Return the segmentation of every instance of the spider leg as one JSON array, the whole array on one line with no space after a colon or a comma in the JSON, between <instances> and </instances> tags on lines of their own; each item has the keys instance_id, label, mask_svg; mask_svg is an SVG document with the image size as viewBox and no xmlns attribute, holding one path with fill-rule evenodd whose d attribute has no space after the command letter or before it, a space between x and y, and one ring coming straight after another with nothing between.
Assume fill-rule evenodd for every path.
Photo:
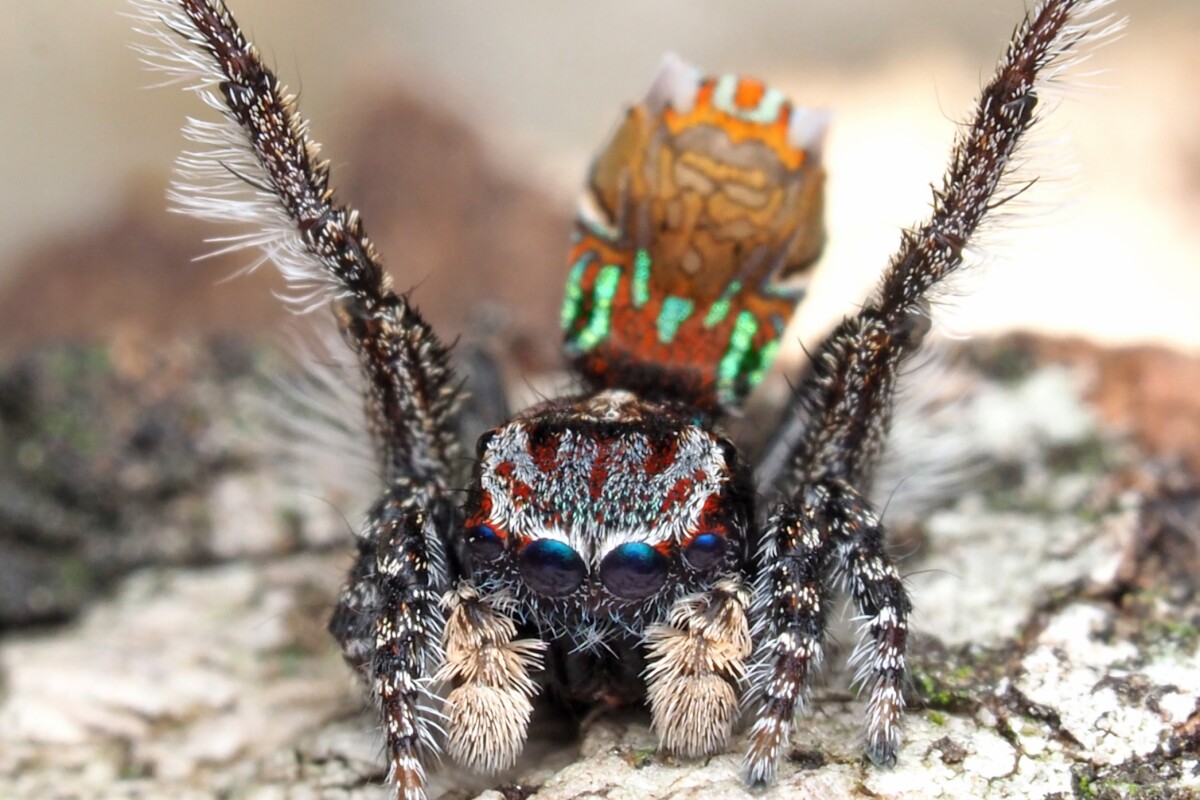
<instances>
[{"instance_id":1,"label":"spider leg","mask_svg":"<svg viewBox=\"0 0 1200 800\"><path fill-rule=\"evenodd\" d=\"M1092 24L1078 19L1106 4L1095 0L1042 0L1018 28L992 79L983 90L971 123L960 128L952 150L950 166L939 189L934 190L931 216L923 223L902 233L899 249L891 259L876 290L857 315L845 319L815 349L812 367L793 399L793 409L805 420L804 433L792 445L790 487L795 487L816 476L842 479L862 490L868 487L884 444L892 407L892 399L900 366L918 349L929 326L928 308L940 284L964 265L964 249L988 214L999 205L993 198L1009 172L1014 156L1030 128L1036 123L1040 84L1061 70L1063 61L1084 38L1101 39L1120 29L1120 22L1094 30L1108 21L1108 17Z\"/></svg>"},{"instance_id":2,"label":"spider leg","mask_svg":"<svg viewBox=\"0 0 1200 800\"><path fill-rule=\"evenodd\" d=\"M444 521L447 512L400 483L392 487L369 513L367 525L358 539L359 556L330 621L329 629L342 646L346 659L357 669L370 686L386 732L389 759L388 778L405 799L423 797L425 756L437 750L434 737L437 702L430 689L430 676L442 656L438 640L444 624L439 605L439 593L431 575L441 558L440 547L436 546L439 517Z\"/></svg>"},{"instance_id":3,"label":"spider leg","mask_svg":"<svg viewBox=\"0 0 1200 800\"><path fill-rule=\"evenodd\" d=\"M686 757L706 756L723 750L731 738L740 707L738 690L752 646L747 615L750 597L738 578L728 577L719 581L709 592L685 596L676 601L665 623L648 627L645 636L649 665L645 674L653 724L664 750Z\"/></svg>"},{"instance_id":4,"label":"spider leg","mask_svg":"<svg viewBox=\"0 0 1200 800\"><path fill-rule=\"evenodd\" d=\"M748 783L755 786L770 783L778 757L788 741L792 719L801 708L813 676L821 662L826 625L829 577L840 574L864 621L862 638L852 661L861 663L859 681L869 692L866 731L868 756L876 763L893 764L899 744L908 614L912 608L900 577L886 553L883 526L857 490L837 480L810 483L799 489L794 502L780 504L770 521L764 543L764 562L773 565L760 578L755 608L771 633L760 640L754 683L762 705L751 733L745 764Z\"/></svg>"},{"instance_id":5,"label":"spider leg","mask_svg":"<svg viewBox=\"0 0 1200 800\"><path fill-rule=\"evenodd\" d=\"M859 313L844 320L816 349L811 368L793 399L793 411L805 424L791 445L783 485L784 501L776 510L764 539L756 601L766 623L757 640L754 692L763 701L746 760L747 776L752 783L768 782L787 736L787 727L819 658L819 645L825 622L820 588L833 569L842 574L871 635L859 652L869 690L867 750L876 763L893 763L898 745L907 614L910 606L902 583L884 551L883 527L863 497L869 488L887 436L896 384L903 363L918 349L929 326L928 309L937 286L963 265L966 244L991 210L1020 143L1036 119L1039 85L1056 74L1083 39L1102 40L1120 29L1122 22L1083 20L1105 4L1104 0L1042 0L1018 28L990 83L984 88L972 122L959 130L943 185L934 191L933 210L926 222L902 234L900 247L889 263L876 290Z\"/></svg>"},{"instance_id":6,"label":"spider leg","mask_svg":"<svg viewBox=\"0 0 1200 800\"><path fill-rule=\"evenodd\" d=\"M813 676L822 662L828 603L827 578L835 544L828 524L831 496L825 487L813 485L797 492L794 502L780 504L768 522L761 549L761 563L771 566L760 573L755 589L754 616L758 621L754 631L757 648L751 680L750 702L759 704L743 766L748 784L763 787L772 781L777 761L787 744L794 716L803 707Z\"/></svg>"},{"instance_id":7,"label":"spider leg","mask_svg":"<svg viewBox=\"0 0 1200 800\"><path fill-rule=\"evenodd\" d=\"M866 754L876 764L894 765L900 741L900 721L903 709L902 686L906 671L906 650L908 619L912 606L900 576L885 550L885 530L866 500L850 486L834 484L832 499L835 506L829 522L835 539L835 568L856 605L862 624L859 644L850 661L861 665L855 680L868 692L866 731Z\"/></svg>"},{"instance_id":8,"label":"spider leg","mask_svg":"<svg viewBox=\"0 0 1200 800\"><path fill-rule=\"evenodd\" d=\"M450 487L461 461L456 436L456 414L461 399L447 349L405 296L396 294L356 210L335 202L327 167L290 97L220 0L134 0L143 31L153 42L137 48L149 64L186 83L226 118L218 123L190 120L185 133L206 149L184 154L171 197L184 212L206 219L253 226L252 232L227 239L230 248L253 246L261 249L287 279L292 301L305 311L331 302L344 339L356 354L365 380L366 411L385 488L358 537L359 555L329 627L370 687L385 725L390 777L400 798L415 800L425 797L423 759L435 749L436 714L421 697L429 691L442 656L440 642L445 623L438 602L451 583L442 542L459 523Z\"/></svg>"}]
</instances>

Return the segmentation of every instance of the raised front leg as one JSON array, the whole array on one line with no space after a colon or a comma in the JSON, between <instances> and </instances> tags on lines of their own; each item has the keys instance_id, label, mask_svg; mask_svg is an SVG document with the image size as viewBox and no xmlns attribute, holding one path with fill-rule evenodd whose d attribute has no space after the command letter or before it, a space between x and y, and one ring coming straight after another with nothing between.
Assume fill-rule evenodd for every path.
<instances>
[{"instance_id":1,"label":"raised front leg","mask_svg":"<svg viewBox=\"0 0 1200 800\"><path fill-rule=\"evenodd\" d=\"M219 122L191 120L184 132L203 149L183 156L171 199L186 213L250 230L224 239L228 248L253 247L263 251L254 266L271 260L288 281L290 302L301 312L332 305L344 339L356 354L364 377L366 416L375 441L382 496L372 509L358 537L359 557L329 626L375 697L386 734L389 776L403 800L424 798L426 760L436 749L437 712L428 697L440 660L444 619L438 604L451 583L444 554L447 537L460 526L449 489L461 464L454 421L461 394L448 362L448 351L405 296L396 294L356 210L335 201L327 167L286 89L264 64L221 0L133 0L151 44L139 48L147 62L185 83L224 116Z\"/></svg>"},{"instance_id":2,"label":"raised front leg","mask_svg":"<svg viewBox=\"0 0 1200 800\"><path fill-rule=\"evenodd\" d=\"M835 572L842 577L864 620L866 638L856 655L862 666L858 677L870 693L867 718L867 754L877 763L893 763L898 748L909 603L900 578L884 552L883 526L864 498L868 493L887 437L896 386L906 360L918 350L929 326L928 311L947 279L963 267L966 247L990 213L1026 187L1011 184L1010 168L1029 129L1036 123L1040 87L1086 38L1100 40L1120 29L1120 22L1083 20L1105 4L1102 0L1043 0L1025 19L980 98L972 121L959 130L944 183L934 193L932 214L925 222L905 232L875 291L858 314L844 319L814 352L811 369L792 401L795 419L784 423L787 453L777 460L789 464L780 483L784 500L774 514L761 557L755 607L769 620L759 636L755 686L762 703L746 763L750 783L768 782L820 655L827 591Z\"/></svg>"}]
</instances>

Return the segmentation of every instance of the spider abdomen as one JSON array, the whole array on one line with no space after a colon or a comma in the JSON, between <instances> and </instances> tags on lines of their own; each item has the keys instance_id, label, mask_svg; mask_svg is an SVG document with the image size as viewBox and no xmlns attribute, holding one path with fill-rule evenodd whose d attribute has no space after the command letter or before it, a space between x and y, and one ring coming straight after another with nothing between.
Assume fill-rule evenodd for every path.
<instances>
[{"instance_id":1,"label":"spider abdomen","mask_svg":"<svg viewBox=\"0 0 1200 800\"><path fill-rule=\"evenodd\" d=\"M754 79L730 75L707 77L669 55L643 102L632 107L592 166L579 211L562 318L567 352L581 372L596 386L634 390L648 396L683 399L699 408L731 408L764 377L824 242L821 146L827 115L793 105L778 91Z\"/></svg>"}]
</instances>

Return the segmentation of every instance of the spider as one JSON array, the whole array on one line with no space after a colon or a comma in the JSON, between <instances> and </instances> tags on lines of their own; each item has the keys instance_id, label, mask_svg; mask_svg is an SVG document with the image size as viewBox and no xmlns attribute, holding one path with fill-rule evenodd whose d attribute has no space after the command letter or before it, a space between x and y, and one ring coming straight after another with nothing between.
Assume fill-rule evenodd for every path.
<instances>
[{"instance_id":1,"label":"spider","mask_svg":"<svg viewBox=\"0 0 1200 800\"><path fill-rule=\"evenodd\" d=\"M389 780L404 800L425 797L426 763L440 751L473 770L498 771L514 765L527 735L534 695L545 690L569 705L613 706L646 700L662 749L695 758L727 749L743 710L750 720L743 767L750 786L769 784L822 659L829 605L839 588L849 595L861 618L857 681L865 695L865 753L877 765L894 764L900 747L910 600L887 550L879 513L866 498L882 451L900 368L922 345L934 291L964 263L964 249L983 219L1015 192L1002 189L1013 156L1036 119L1040 88L1086 38L1100 39L1119 26L1092 16L1107 0L1043 0L1024 19L953 148L950 167L925 222L905 232L873 295L821 341L787 408L786 468L768 496L760 498L752 467L720 427L768 370L822 247L823 114L792 105L780 92L750 78L705 75L668 57L644 100L630 108L591 168L576 222L562 314L566 353L581 383L578 394L533 406L478 439L473 460L464 458L454 431L464 395L448 350L405 295L396 292L355 210L334 200L328 170L288 94L220 0L135 0L149 63L188 83L224 119L189 122L185 132L206 150L183 155L173 200L196 217L257 226L231 244L259 247L282 270L305 309L329 304L365 379L365 409L385 484L356 536L358 554L328 627L367 686L383 724Z\"/></svg>"}]
</instances>

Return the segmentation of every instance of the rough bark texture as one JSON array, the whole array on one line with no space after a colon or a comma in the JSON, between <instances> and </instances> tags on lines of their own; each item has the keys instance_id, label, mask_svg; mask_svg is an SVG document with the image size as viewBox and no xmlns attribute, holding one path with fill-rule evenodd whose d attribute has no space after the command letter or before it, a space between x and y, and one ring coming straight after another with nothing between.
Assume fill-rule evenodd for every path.
<instances>
[{"instance_id":1,"label":"rough bark texture","mask_svg":"<svg viewBox=\"0 0 1200 800\"><path fill-rule=\"evenodd\" d=\"M778 784L761 797L1186 797L1200 789L1196 750L1200 734L1200 612L1198 604L1200 497L1190 476L1107 432L1081 398L1080 370L1029 365L1000 379L965 368L971 389L944 422L965 433L971 473L947 500L907 531L913 552L903 560L919 612L906 740L897 768L884 771L864 764L859 751L862 704L850 690L836 649L826 681L797 730ZM322 503L293 504L270 467L249 460L223 468L191 498L213 516L208 566L159 564L136 569L71 623L38 630L12 630L0 643L0 795L7 797L381 797L378 737L349 673L322 627L349 556L325 543L341 523ZM513 774L451 788L450 769L442 779L448 797L465 797L493 785L482 797L605 798L749 797L737 779L739 740L730 753L693 764L657 755L645 715L630 711L589 721L575 744L563 745L572 724L546 711L537 723L528 758ZM1011 349L987 352L978 362L994 368ZM164 518L163 537L177 538Z\"/></svg>"}]
</instances>

